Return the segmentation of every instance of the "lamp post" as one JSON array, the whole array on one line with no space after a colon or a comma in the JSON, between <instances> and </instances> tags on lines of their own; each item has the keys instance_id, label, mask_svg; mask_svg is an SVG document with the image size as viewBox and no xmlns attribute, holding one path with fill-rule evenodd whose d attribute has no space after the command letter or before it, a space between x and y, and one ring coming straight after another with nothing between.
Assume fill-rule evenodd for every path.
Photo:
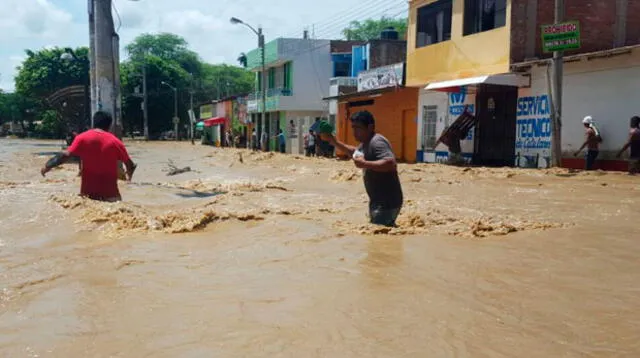
<instances>
[{"instance_id":1,"label":"lamp post","mask_svg":"<svg viewBox=\"0 0 640 358\"><path fill-rule=\"evenodd\" d=\"M179 135L178 133L179 129L178 124L179 126L178 109L177 92L177 88L168 83L162 80L161 84L166 86L172 89L174 93L174 114L173 121L176 138L176 140L179 140Z\"/></svg>"},{"instance_id":2,"label":"lamp post","mask_svg":"<svg viewBox=\"0 0 640 358\"><path fill-rule=\"evenodd\" d=\"M81 63L83 66L83 72L86 72L88 78L83 82L84 90L83 94L84 98L84 106L83 111L85 121L85 125L90 123L92 129L94 125L93 118L91 115L90 105L91 99L89 94L90 82L90 64L88 59L80 59L71 48L65 48L65 52L61 54L60 59L64 61L75 61Z\"/></svg>"},{"instance_id":3,"label":"lamp post","mask_svg":"<svg viewBox=\"0 0 640 358\"><path fill-rule=\"evenodd\" d=\"M238 24L243 25L247 27L255 33L258 37L258 45L261 52L261 87L262 109L261 113L262 123L262 133L266 132L266 76L265 53L265 45L264 36L261 26L257 30L250 25L237 18L233 17L229 20L233 24ZM262 134L258 137L261 138ZM265 150L268 148L264 148Z\"/></svg>"}]
</instances>

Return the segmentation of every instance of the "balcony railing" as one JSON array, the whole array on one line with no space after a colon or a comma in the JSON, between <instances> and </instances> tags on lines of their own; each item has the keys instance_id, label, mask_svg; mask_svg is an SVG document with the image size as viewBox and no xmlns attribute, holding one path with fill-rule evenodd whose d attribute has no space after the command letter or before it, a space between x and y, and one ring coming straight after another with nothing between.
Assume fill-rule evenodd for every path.
<instances>
[{"instance_id":1,"label":"balcony railing","mask_svg":"<svg viewBox=\"0 0 640 358\"><path fill-rule=\"evenodd\" d=\"M267 89L266 97L281 96L292 96L292 91L291 89L283 88L269 88L271 89ZM248 95L248 100L258 100L262 98L262 91L258 91Z\"/></svg>"},{"instance_id":2,"label":"balcony railing","mask_svg":"<svg viewBox=\"0 0 640 358\"><path fill-rule=\"evenodd\" d=\"M334 86L335 85L340 86L357 87L357 78L355 77L335 77L330 79L330 86Z\"/></svg>"}]
</instances>

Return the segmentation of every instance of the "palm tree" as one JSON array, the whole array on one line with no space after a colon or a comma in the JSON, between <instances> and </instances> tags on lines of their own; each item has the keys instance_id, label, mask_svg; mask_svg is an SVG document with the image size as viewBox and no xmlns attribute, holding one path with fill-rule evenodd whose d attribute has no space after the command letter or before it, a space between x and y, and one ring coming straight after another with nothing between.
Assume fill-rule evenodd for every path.
<instances>
[{"instance_id":1,"label":"palm tree","mask_svg":"<svg viewBox=\"0 0 640 358\"><path fill-rule=\"evenodd\" d=\"M245 69L248 66L247 57L245 53L241 53L237 59L237 60Z\"/></svg>"}]
</instances>

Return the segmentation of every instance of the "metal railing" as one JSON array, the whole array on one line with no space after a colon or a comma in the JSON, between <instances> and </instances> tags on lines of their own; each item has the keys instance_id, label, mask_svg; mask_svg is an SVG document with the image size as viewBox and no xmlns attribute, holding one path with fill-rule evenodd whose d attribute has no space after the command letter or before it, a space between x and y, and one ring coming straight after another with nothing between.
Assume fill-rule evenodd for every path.
<instances>
[{"instance_id":1,"label":"metal railing","mask_svg":"<svg viewBox=\"0 0 640 358\"><path fill-rule=\"evenodd\" d=\"M344 86L357 87L357 78L355 77L335 77L330 79L330 86L338 85L339 86Z\"/></svg>"},{"instance_id":2,"label":"metal railing","mask_svg":"<svg viewBox=\"0 0 640 358\"><path fill-rule=\"evenodd\" d=\"M293 96L292 91L291 89L283 88L269 88L271 89L267 89L267 97L280 96ZM257 100L261 99L262 93L262 91L260 91L249 94L247 99L250 100Z\"/></svg>"}]
</instances>

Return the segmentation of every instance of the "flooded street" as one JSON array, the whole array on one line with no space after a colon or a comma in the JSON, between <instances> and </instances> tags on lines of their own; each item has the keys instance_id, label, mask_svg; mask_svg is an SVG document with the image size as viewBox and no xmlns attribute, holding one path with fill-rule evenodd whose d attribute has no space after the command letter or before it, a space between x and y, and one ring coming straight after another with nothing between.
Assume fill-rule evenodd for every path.
<instances>
[{"instance_id":1,"label":"flooded street","mask_svg":"<svg viewBox=\"0 0 640 358\"><path fill-rule=\"evenodd\" d=\"M360 172L348 162L169 143L127 143L130 153L139 166L132 184L120 183L124 202L112 204L79 199L78 164L68 164L42 178L38 171L51 152L60 151L60 142L0 141L0 357L636 357L640 356L640 180L621 173L573 173L563 170L460 168L425 164L400 166L405 202L397 227L391 230L366 225L367 200ZM191 168L191 172L167 177L168 163Z\"/></svg>"}]
</instances>

